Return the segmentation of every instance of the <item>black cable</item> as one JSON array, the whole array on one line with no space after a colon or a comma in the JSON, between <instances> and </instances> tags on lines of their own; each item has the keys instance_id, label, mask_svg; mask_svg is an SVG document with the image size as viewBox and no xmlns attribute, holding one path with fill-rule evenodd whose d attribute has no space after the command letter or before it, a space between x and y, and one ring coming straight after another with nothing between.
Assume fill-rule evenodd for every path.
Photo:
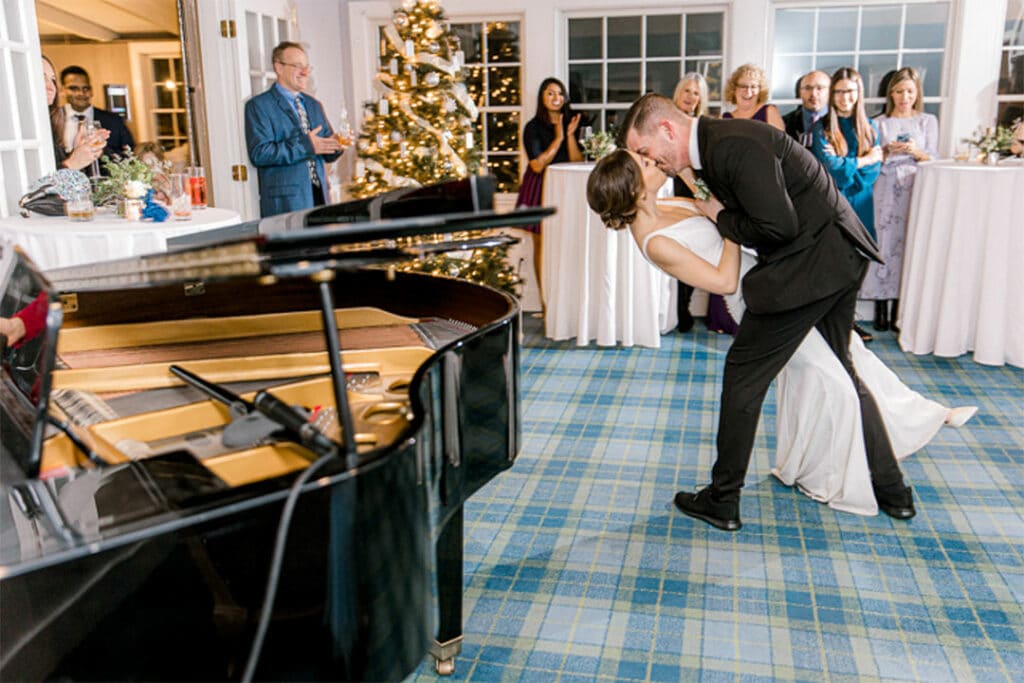
<instances>
[{"instance_id":1,"label":"black cable","mask_svg":"<svg viewBox=\"0 0 1024 683\"><path fill-rule=\"evenodd\" d=\"M290 523L302 487L319 468L337 455L336 451L322 456L308 466L296 480L292 486L282 511L275 539L274 549L269 570L263 604L257 629L242 678L243 683L252 680L269 624L280 576Z\"/></svg>"}]
</instances>

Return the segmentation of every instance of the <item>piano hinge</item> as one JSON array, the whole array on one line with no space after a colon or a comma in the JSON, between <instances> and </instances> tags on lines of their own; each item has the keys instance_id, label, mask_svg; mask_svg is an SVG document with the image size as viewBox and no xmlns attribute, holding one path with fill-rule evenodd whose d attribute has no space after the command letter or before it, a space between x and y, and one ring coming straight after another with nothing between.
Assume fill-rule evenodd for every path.
<instances>
[{"instance_id":1,"label":"piano hinge","mask_svg":"<svg viewBox=\"0 0 1024 683\"><path fill-rule=\"evenodd\" d=\"M76 293L70 293L68 294L61 294L60 298L63 309L65 313L70 313L78 311L78 299Z\"/></svg>"},{"instance_id":2,"label":"piano hinge","mask_svg":"<svg viewBox=\"0 0 1024 683\"><path fill-rule=\"evenodd\" d=\"M195 282L193 283L188 283L184 284L184 295L187 297L205 295L205 284L202 282Z\"/></svg>"},{"instance_id":3,"label":"piano hinge","mask_svg":"<svg viewBox=\"0 0 1024 683\"><path fill-rule=\"evenodd\" d=\"M243 164L231 166L232 176L233 180L240 182L246 182L248 177L247 166Z\"/></svg>"},{"instance_id":4,"label":"piano hinge","mask_svg":"<svg viewBox=\"0 0 1024 683\"><path fill-rule=\"evenodd\" d=\"M234 20L220 20L220 32L222 37L227 38L236 38L236 25Z\"/></svg>"}]
</instances>

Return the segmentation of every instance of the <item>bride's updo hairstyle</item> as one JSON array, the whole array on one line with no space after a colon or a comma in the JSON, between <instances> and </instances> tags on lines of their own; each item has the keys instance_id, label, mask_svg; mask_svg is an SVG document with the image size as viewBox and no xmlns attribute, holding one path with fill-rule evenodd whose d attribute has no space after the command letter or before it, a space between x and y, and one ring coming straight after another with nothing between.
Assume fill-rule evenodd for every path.
<instances>
[{"instance_id":1,"label":"bride's updo hairstyle","mask_svg":"<svg viewBox=\"0 0 1024 683\"><path fill-rule=\"evenodd\" d=\"M645 189L641 168L626 149L618 149L599 159L589 176L587 183L587 200L590 207L608 228L618 230L629 228L636 216L638 202Z\"/></svg>"}]
</instances>

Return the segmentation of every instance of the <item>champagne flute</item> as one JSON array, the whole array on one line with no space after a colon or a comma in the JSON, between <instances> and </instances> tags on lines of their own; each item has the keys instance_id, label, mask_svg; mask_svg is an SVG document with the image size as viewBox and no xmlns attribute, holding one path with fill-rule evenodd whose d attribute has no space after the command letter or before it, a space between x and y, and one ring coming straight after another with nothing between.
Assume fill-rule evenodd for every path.
<instances>
[{"instance_id":1,"label":"champagne flute","mask_svg":"<svg viewBox=\"0 0 1024 683\"><path fill-rule=\"evenodd\" d=\"M93 148L102 148L105 144L99 133L103 126L96 120L92 120L87 125L85 142ZM98 159L94 159L91 163L90 169L92 177L97 178L100 174L99 163Z\"/></svg>"}]
</instances>

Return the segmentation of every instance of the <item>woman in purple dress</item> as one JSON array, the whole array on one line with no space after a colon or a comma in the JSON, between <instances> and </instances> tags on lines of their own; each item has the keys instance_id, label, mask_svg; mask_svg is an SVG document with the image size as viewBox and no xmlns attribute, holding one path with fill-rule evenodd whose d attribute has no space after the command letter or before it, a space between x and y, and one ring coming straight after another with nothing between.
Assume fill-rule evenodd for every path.
<instances>
[{"instance_id":1,"label":"woman in purple dress","mask_svg":"<svg viewBox=\"0 0 1024 683\"><path fill-rule=\"evenodd\" d=\"M906 231L912 189L919 163L937 156L938 122L936 116L923 112L923 96L920 77L913 67L904 67L896 72L889 82L886 97L885 113L876 118L880 132L880 142L884 155L880 175L874 187L874 215L878 246L885 264L871 263L860 293L861 298L875 300L874 329L882 331L889 329L897 331L898 297Z\"/></svg>"}]
</instances>

